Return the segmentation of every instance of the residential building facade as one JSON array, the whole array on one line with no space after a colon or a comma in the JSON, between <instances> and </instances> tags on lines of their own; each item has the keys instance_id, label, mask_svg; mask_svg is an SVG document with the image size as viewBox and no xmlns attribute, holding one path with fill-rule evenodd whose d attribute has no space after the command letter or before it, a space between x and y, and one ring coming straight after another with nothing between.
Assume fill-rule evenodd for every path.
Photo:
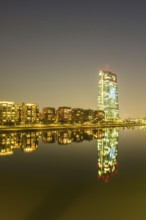
<instances>
[{"instance_id":1,"label":"residential building facade","mask_svg":"<svg viewBox=\"0 0 146 220\"><path fill-rule=\"evenodd\" d=\"M72 121L73 123L77 123L82 124L83 122L84 110L81 108L73 108L72 111Z\"/></svg>"},{"instance_id":2,"label":"residential building facade","mask_svg":"<svg viewBox=\"0 0 146 220\"><path fill-rule=\"evenodd\" d=\"M55 108L49 107L44 107L42 111L42 122L45 124L54 123L56 120L56 112Z\"/></svg>"},{"instance_id":3,"label":"residential building facade","mask_svg":"<svg viewBox=\"0 0 146 220\"><path fill-rule=\"evenodd\" d=\"M60 123L72 123L72 108L70 107L59 107L57 110L57 121Z\"/></svg>"},{"instance_id":4,"label":"residential building facade","mask_svg":"<svg viewBox=\"0 0 146 220\"><path fill-rule=\"evenodd\" d=\"M15 125L19 123L19 107L17 105L16 106L14 102L6 101L1 101L0 104L0 124L3 125Z\"/></svg>"},{"instance_id":5,"label":"residential building facade","mask_svg":"<svg viewBox=\"0 0 146 220\"><path fill-rule=\"evenodd\" d=\"M21 123L24 124L35 124L39 123L39 106L37 104L31 103L22 103L21 119Z\"/></svg>"}]
</instances>

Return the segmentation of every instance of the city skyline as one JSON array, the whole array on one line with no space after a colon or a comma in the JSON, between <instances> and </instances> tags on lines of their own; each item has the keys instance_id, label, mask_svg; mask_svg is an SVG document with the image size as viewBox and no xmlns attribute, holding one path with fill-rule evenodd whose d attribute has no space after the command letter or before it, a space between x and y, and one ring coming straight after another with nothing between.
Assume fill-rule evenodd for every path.
<instances>
[{"instance_id":1,"label":"city skyline","mask_svg":"<svg viewBox=\"0 0 146 220\"><path fill-rule=\"evenodd\" d=\"M132 3L129 1L124 2L110 1L101 2L97 1L64 1L13 1L2 2L0 12L1 35L0 39L1 53L0 51L1 61L0 69L1 75L1 83L0 90L1 96L0 100L13 101L16 103L27 102L39 103L40 107L51 106L56 108L60 106L66 106L96 109L97 103L97 82L99 70L105 67L117 74L118 80L119 106L121 117L142 117L146 116L145 110L146 106L142 96L145 94L145 84L146 80L145 69L145 51L146 47L145 38L146 34L145 27L145 23L146 19L145 10L146 3L142 2Z\"/></svg>"}]
</instances>

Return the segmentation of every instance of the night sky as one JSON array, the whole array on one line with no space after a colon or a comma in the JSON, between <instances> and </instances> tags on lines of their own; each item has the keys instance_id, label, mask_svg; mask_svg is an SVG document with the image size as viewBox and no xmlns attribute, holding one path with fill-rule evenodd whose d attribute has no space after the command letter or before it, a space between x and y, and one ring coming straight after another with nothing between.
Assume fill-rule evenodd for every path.
<instances>
[{"instance_id":1,"label":"night sky","mask_svg":"<svg viewBox=\"0 0 146 220\"><path fill-rule=\"evenodd\" d=\"M146 5L145 1L100 0L93 1L91 0L36 0L32 1L22 0L14 1L0 0L0 72L1 76L0 85L0 100L14 101L15 103L30 102L38 103L40 108L48 106L57 108L60 106L66 106L96 109L97 103L97 87L98 71L104 67L117 74L118 78L118 83L120 112L122 117L134 116L135 117L141 117L146 116L146 103L145 99L146 89Z\"/></svg>"}]
</instances>

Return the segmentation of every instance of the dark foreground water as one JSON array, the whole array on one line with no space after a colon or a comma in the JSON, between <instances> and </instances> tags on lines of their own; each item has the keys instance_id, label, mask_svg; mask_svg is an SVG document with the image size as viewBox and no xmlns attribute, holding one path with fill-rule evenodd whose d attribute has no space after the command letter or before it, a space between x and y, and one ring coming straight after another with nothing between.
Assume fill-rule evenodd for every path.
<instances>
[{"instance_id":1,"label":"dark foreground water","mask_svg":"<svg viewBox=\"0 0 146 220\"><path fill-rule=\"evenodd\" d=\"M140 220L146 219L146 132L145 128L125 129L112 129L98 130L56 131L17 133L0 133L0 219L5 220L34 220L38 219L43 220L95 220L99 219Z\"/></svg>"}]
</instances>

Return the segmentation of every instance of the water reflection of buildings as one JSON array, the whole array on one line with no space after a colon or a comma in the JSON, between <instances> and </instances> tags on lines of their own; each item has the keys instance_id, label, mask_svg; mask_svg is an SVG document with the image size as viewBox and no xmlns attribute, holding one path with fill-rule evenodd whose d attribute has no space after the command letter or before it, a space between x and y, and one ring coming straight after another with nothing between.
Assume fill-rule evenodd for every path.
<instances>
[{"instance_id":1,"label":"water reflection of buildings","mask_svg":"<svg viewBox=\"0 0 146 220\"><path fill-rule=\"evenodd\" d=\"M28 133L23 133L21 139L21 147L22 151L28 153L26 152L31 152L37 149L38 147L38 137L39 137L38 133L34 132L26 132Z\"/></svg>"},{"instance_id":2,"label":"water reflection of buildings","mask_svg":"<svg viewBox=\"0 0 146 220\"><path fill-rule=\"evenodd\" d=\"M67 145L67 144L71 144L73 142L79 142L83 141L84 137L83 135L83 131L79 130L62 130L58 131L46 131L42 133L42 141L45 143L53 143L58 142L58 144Z\"/></svg>"},{"instance_id":3,"label":"water reflection of buildings","mask_svg":"<svg viewBox=\"0 0 146 220\"><path fill-rule=\"evenodd\" d=\"M37 149L38 145L38 139L39 135L38 132L34 132L16 133L11 133L7 132L9 133L0 133L0 156L3 156L12 155L15 149L18 148L22 148L20 149L24 152L31 152Z\"/></svg>"},{"instance_id":4,"label":"water reflection of buildings","mask_svg":"<svg viewBox=\"0 0 146 220\"><path fill-rule=\"evenodd\" d=\"M2 133L0 136L0 156L10 155L13 154L13 150L15 147L16 137L16 133Z\"/></svg>"},{"instance_id":5,"label":"water reflection of buildings","mask_svg":"<svg viewBox=\"0 0 146 220\"><path fill-rule=\"evenodd\" d=\"M115 174L117 174L117 170L118 164L117 160L118 146L118 138L119 132L117 128L111 128L109 129L105 129L105 137L97 140L98 159L98 179L102 178L105 182L108 182L109 178Z\"/></svg>"},{"instance_id":6,"label":"water reflection of buildings","mask_svg":"<svg viewBox=\"0 0 146 220\"><path fill-rule=\"evenodd\" d=\"M8 156L13 154L15 150L19 148L22 152L27 153L35 151L38 147L39 143L39 136L41 133L41 141L44 143L57 143L61 145L68 145L72 143L79 143L84 141L88 141L97 140L98 162L98 179L102 179L106 182L108 182L110 177L117 173L118 162L117 161L118 145L118 141L119 129L115 128L108 128L104 129L89 129L67 130L69 129L63 130L52 130L40 132L14 132L0 133L0 156Z\"/></svg>"},{"instance_id":7,"label":"water reflection of buildings","mask_svg":"<svg viewBox=\"0 0 146 220\"><path fill-rule=\"evenodd\" d=\"M84 138L84 134L83 130L76 130L72 132L72 140L75 142L83 142Z\"/></svg>"},{"instance_id":8,"label":"water reflection of buildings","mask_svg":"<svg viewBox=\"0 0 146 220\"><path fill-rule=\"evenodd\" d=\"M67 144L71 144L73 142L81 142L85 140L86 141L91 141L91 140L104 137L104 130L102 129L93 129L95 130L89 129L79 129L77 130L66 130L50 131L46 131L42 132L42 141L45 143L53 143L58 142L58 144L67 145Z\"/></svg>"},{"instance_id":9,"label":"water reflection of buildings","mask_svg":"<svg viewBox=\"0 0 146 220\"><path fill-rule=\"evenodd\" d=\"M12 155L17 148L21 149L22 151L26 153L35 151L38 147L39 142L39 138L40 132L9 132L5 133L0 133L0 156L5 156ZM85 141L90 141L104 137L104 130L102 129L87 129L83 130L83 129L74 130L70 130L66 129L67 130L50 130L41 132L41 139L43 143L56 143L63 145L68 145L72 143L72 142L77 143L79 143Z\"/></svg>"},{"instance_id":10,"label":"water reflection of buildings","mask_svg":"<svg viewBox=\"0 0 146 220\"><path fill-rule=\"evenodd\" d=\"M56 141L56 131L54 131L48 130L50 131L46 131L42 133L42 142L47 143L55 143Z\"/></svg>"},{"instance_id":11,"label":"water reflection of buildings","mask_svg":"<svg viewBox=\"0 0 146 220\"><path fill-rule=\"evenodd\" d=\"M58 132L57 138L58 144L71 144L72 140L72 134L71 130L65 130L67 131L62 131Z\"/></svg>"}]
</instances>

